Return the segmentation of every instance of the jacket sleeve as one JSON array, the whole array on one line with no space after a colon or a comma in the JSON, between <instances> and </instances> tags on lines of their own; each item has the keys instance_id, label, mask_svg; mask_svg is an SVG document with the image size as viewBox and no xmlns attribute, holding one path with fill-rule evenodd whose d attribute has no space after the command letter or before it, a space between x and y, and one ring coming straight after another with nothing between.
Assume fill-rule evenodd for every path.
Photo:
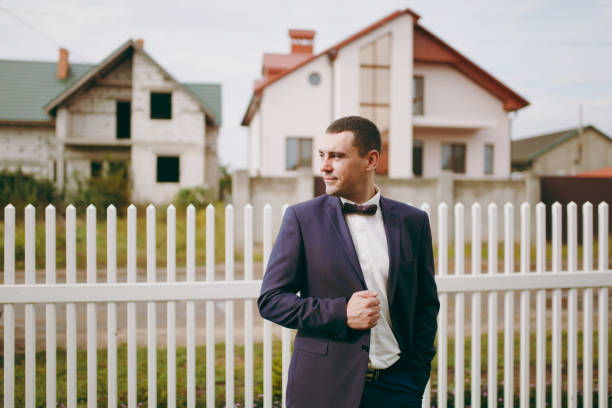
<instances>
[{"instance_id":1,"label":"jacket sleeve","mask_svg":"<svg viewBox=\"0 0 612 408\"><path fill-rule=\"evenodd\" d=\"M431 233L429 219L425 214L423 225L421 229L420 250L418 258L418 284L414 328L414 356L418 365L429 371L431 361L435 355L436 351L434 344L437 328L437 317L440 306L434 274L434 265Z\"/></svg>"},{"instance_id":2,"label":"jacket sleeve","mask_svg":"<svg viewBox=\"0 0 612 408\"><path fill-rule=\"evenodd\" d=\"M306 263L303 238L298 218L293 208L289 207L286 212L278 235L270 256L263 279L260 295L258 299L258 306L261 316L266 319L289 328L316 332L334 338L345 338L348 333L346 310L347 299L343 297L339 298L326 298L304 297L297 296L297 292L308 293L306 285Z\"/></svg>"}]
</instances>

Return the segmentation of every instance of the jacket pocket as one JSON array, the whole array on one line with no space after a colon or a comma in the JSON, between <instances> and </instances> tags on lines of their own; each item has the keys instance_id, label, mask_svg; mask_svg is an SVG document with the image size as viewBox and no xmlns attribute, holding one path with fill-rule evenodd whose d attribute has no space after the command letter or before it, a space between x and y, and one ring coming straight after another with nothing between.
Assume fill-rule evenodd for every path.
<instances>
[{"instance_id":1,"label":"jacket pocket","mask_svg":"<svg viewBox=\"0 0 612 408\"><path fill-rule=\"evenodd\" d=\"M294 348L304 351L325 356L327 355L329 342L318 338L306 337L296 336L294 343Z\"/></svg>"}]
</instances>

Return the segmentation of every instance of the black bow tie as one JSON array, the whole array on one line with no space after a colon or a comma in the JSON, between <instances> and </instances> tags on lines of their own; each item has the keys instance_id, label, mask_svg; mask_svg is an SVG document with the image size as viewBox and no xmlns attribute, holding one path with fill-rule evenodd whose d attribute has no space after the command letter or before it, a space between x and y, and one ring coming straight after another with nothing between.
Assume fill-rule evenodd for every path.
<instances>
[{"instance_id":1,"label":"black bow tie","mask_svg":"<svg viewBox=\"0 0 612 408\"><path fill-rule=\"evenodd\" d=\"M346 202L342 204L342 210L343 214L353 214L368 215L372 215L376 213L378 207L376 204L366 205L359 205Z\"/></svg>"}]
</instances>

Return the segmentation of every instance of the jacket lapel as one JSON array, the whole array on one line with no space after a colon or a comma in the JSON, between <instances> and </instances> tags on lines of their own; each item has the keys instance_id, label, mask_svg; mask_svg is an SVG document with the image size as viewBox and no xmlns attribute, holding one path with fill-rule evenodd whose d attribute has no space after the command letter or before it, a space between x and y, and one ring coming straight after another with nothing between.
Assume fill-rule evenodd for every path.
<instances>
[{"instance_id":1,"label":"jacket lapel","mask_svg":"<svg viewBox=\"0 0 612 408\"><path fill-rule=\"evenodd\" d=\"M353 271L361 284L364 290L367 288L359 262L352 238L340 206L340 199L332 196L328 196L327 205L327 213L334 231L352 267Z\"/></svg>"},{"instance_id":2,"label":"jacket lapel","mask_svg":"<svg viewBox=\"0 0 612 408\"><path fill-rule=\"evenodd\" d=\"M400 227L398 217L393 205L392 202L381 196L380 201L380 209L382 212L383 220L386 234L389 257L389 275L387 291L390 306L393 302L393 299L399 273L400 238Z\"/></svg>"}]
</instances>

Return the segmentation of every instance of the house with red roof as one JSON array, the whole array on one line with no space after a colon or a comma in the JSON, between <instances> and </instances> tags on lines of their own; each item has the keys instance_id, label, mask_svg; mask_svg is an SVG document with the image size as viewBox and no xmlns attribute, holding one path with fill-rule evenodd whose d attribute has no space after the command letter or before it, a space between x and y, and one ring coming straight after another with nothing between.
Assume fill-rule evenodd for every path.
<instances>
[{"instance_id":1,"label":"house with red roof","mask_svg":"<svg viewBox=\"0 0 612 408\"><path fill-rule=\"evenodd\" d=\"M261 79L255 80L253 92L241 124L249 128L249 173L251 177L296 177L298 168L311 168L313 175L319 175L319 162L314 159L318 141L328 124L341 116L358 115L372 119L381 131L383 142L382 160L377 172L392 179L435 178L445 170L467 178L508 178L510 174L510 114L528 105L528 101L421 25L417 14L407 8L391 14L318 54L314 53L315 32L308 30L290 30L291 54L264 54Z\"/></svg>"}]
</instances>

